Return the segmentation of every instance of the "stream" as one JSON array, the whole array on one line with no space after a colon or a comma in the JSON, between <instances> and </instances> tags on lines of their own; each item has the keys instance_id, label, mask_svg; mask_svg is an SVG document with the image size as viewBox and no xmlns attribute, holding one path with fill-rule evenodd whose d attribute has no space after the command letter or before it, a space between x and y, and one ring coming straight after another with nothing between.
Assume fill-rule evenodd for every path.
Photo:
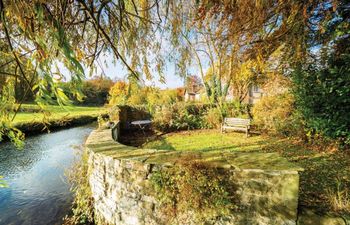
<instances>
[{"instance_id":1,"label":"stream","mask_svg":"<svg viewBox=\"0 0 350 225\"><path fill-rule=\"evenodd\" d=\"M70 213L73 196L69 189L70 187L65 177L65 173L72 165L75 160L79 160L78 152L85 140L88 134L94 129L95 125L87 125L29 137L25 141L25 146L23 150L18 150L10 142L0 143L0 176L3 176L9 188L0 188L0 225L47 225L62 224L62 218L66 215Z\"/></svg>"}]
</instances>

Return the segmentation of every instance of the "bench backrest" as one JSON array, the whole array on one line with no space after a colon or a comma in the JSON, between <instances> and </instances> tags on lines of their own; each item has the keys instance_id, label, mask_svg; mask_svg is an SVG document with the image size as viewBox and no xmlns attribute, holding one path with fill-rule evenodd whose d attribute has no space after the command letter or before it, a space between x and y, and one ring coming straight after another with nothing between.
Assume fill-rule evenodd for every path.
<instances>
[{"instance_id":1,"label":"bench backrest","mask_svg":"<svg viewBox=\"0 0 350 225\"><path fill-rule=\"evenodd\" d=\"M224 118L224 124L230 126L249 126L251 122L251 120L250 119L234 118Z\"/></svg>"}]
</instances>

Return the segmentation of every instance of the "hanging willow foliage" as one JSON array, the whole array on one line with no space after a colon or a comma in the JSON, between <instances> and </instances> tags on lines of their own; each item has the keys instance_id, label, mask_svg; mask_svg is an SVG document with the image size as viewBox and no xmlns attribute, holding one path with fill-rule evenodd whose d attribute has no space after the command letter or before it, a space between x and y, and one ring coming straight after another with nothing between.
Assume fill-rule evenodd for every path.
<instances>
[{"instance_id":1,"label":"hanging willow foliage","mask_svg":"<svg viewBox=\"0 0 350 225\"><path fill-rule=\"evenodd\" d=\"M22 136L21 132L15 129L11 123L19 110L24 99L29 95L34 96L36 103L44 110L46 105L56 102L62 105L71 103L69 99L65 94L60 86L60 82L64 77L60 70L63 66L69 70L73 94L80 100L83 96L81 89L81 81L86 77L85 72L88 67L93 71L94 62L103 54L109 52L127 68L131 76L138 77L140 71L151 71L150 66L152 59L148 59L149 51L157 52L158 45L155 41L155 31L161 23L159 2L145 0L141 1L127 0L105 1L93 0L88 1L82 0L69 0L49 1L35 0L31 1L23 0L14 1L6 0L0 0L0 93L2 100L0 104L0 140L5 136L9 137L16 143ZM23 87L23 96L15 96L14 89L15 85ZM163 66L163 62L159 61L155 68L161 73ZM148 79L153 75L148 72Z\"/></svg>"},{"instance_id":2,"label":"hanging willow foliage","mask_svg":"<svg viewBox=\"0 0 350 225\"><path fill-rule=\"evenodd\" d=\"M202 0L199 4L196 22L199 26L204 26L206 22L216 20L216 31L219 31L217 38L223 41L228 41L237 46L236 50L239 52L246 52L253 56L260 55L267 57L283 44L287 55L296 59L305 56L308 47L314 44L317 39L315 35L317 31L324 29L324 23L331 19L331 15L336 9L339 1L306 0L308 1L294 0L257 0L253 1L235 0L214 1Z\"/></svg>"},{"instance_id":3,"label":"hanging willow foliage","mask_svg":"<svg viewBox=\"0 0 350 225\"><path fill-rule=\"evenodd\" d=\"M85 75L86 68L94 66L94 62L103 54L111 54L127 68L131 76L138 78L143 74L150 79L154 77L153 72L158 72L160 81L164 81L163 72L168 59L176 65L178 75L185 76L191 66L197 66L203 79L205 75L205 69L209 67L220 77L225 68L226 62L231 62L230 67L235 68L234 62L240 63L249 60L264 63L275 50L283 48L283 59L303 60L309 48L318 42L318 34L325 22L332 19L332 13L337 6L337 0L257 0L253 1L239 0L118 0L16 0L0 0L0 93L2 100L0 104L0 138L14 132L15 139L22 135L16 131L11 123L27 95L35 96L35 101L43 108L54 101L60 104L68 104L69 100L58 84L65 77L61 72L62 65L71 72L72 90L77 98L81 98L80 84ZM14 96L13 87L23 87L23 97Z\"/></svg>"}]
</instances>

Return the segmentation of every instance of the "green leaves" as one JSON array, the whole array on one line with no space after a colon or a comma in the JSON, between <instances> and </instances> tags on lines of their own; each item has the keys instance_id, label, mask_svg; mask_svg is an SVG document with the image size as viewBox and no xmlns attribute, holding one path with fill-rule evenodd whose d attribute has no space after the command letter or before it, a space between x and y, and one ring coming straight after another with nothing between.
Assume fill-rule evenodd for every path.
<instances>
[{"instance_id":1,"label":"green leaves","mask_svg":"<svg viewBox=\"0 0 350 225\"><path fill-rule=\"evenodd\" d=\"M332 139L335 139L346 145L350 143L350 84L350 45L340 50L344 52L338 56L332 49L330 54L324 50L323 53L327 61L325 67L317 67L310 65L297 67L293 74L294 88L294 92L298 109L305 120L307 128L310 129L310 134L320 134Z\"/></svg>"},{"instance_id":2,"label":"green leaves","mask_svg":"<svg viewBox=\"0 0 350 225\"><path fill-rule=\"evenodd\" d=\"M15 109L14 105L15 103L13 82L8 82L8 85L2 88L2 90L0 94L0 142L4 140L4 138L8 138L11 142L13 142L15 146L19 148L23 148L24 144L23 139L24 141L24 134L19 130L14 127L13 127L12 123L13 113L10 113Z\"/></svg>"}]
</instances>

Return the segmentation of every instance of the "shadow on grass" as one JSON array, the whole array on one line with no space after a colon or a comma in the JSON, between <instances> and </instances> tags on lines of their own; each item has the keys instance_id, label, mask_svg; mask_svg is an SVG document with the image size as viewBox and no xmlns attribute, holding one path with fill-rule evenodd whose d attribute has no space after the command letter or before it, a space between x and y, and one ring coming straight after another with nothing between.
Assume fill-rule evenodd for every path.
<instances>
[{"instance_id":1,"label":"shadow on grass","mask_svg":"<svg viewBox=\"0 0 350 225\"><path fill-rule=\"evenodd\" d=\"M166 141L166 138L164 138L164 134L159 134L151 130L139 131L141 130L136 130L132 131L123 131L119 141L121 143L130 146L138 147L142 147L147 144L150 143L157 141L161 143L160 144L160 145L153 149L166 150L176 150L171 144Z\"/></svg>"}]
</instances>

